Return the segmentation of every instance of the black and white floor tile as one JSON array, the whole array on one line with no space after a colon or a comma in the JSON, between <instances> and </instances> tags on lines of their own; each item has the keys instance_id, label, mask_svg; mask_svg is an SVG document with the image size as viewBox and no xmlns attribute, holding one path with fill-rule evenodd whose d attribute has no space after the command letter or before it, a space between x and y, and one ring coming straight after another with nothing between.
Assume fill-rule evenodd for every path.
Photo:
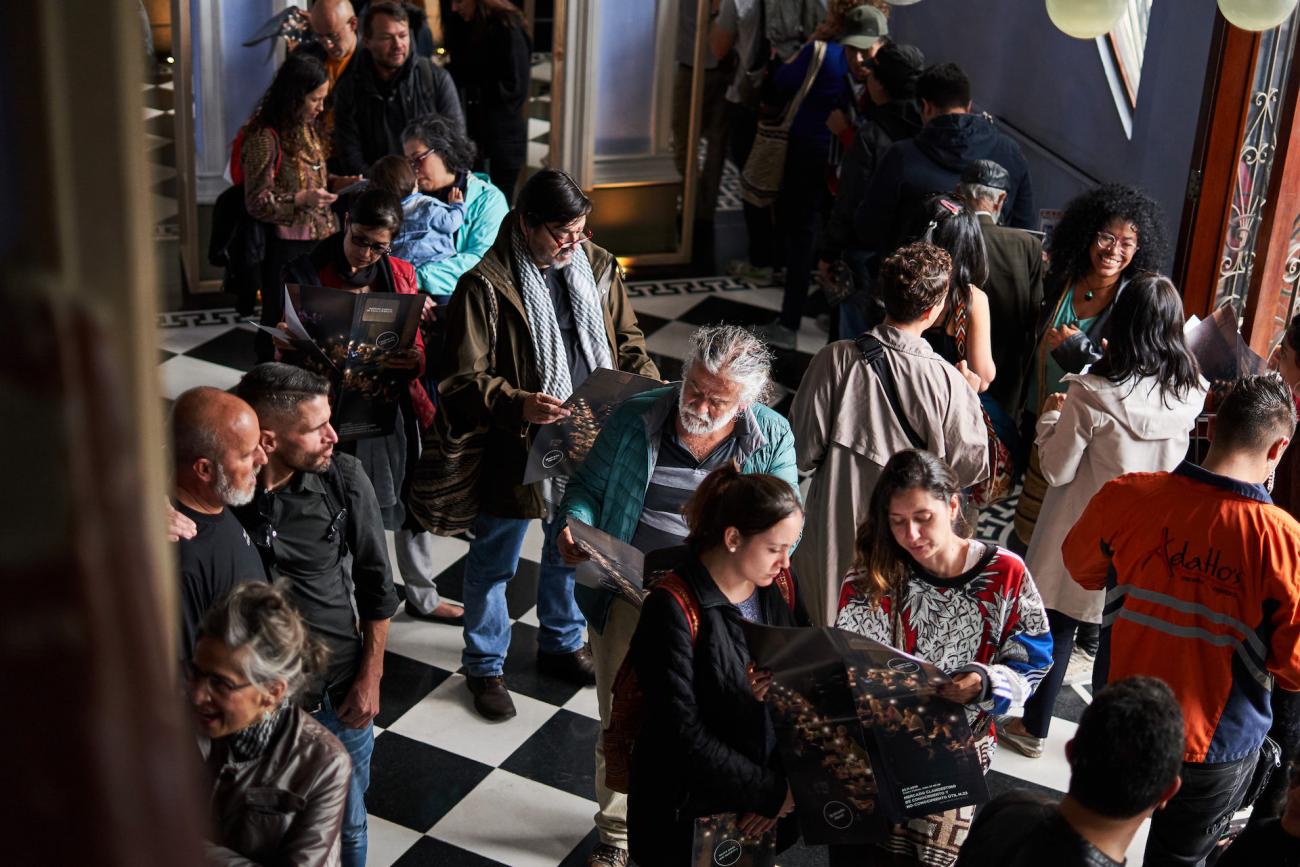
<instances>
[{"instance_id":1,"label":"black and white floor tile","mask_svg":"<svg viewBox=\"0 0 1300 867\"><path fill-rule=\"evenodd\" d=\"M542 535L535 523L524 542L524 558L507 594L514 634L506 666L506 680L515 696L518 717L494 726L475 716L460 667L461 633L457 628L412 620L400 611L391 624L368 803L371 867L431 865L581 865L596 840L591 817L595 811L593 744L599 728L594 689L577 689L536 672L536 587ZM754 286L726 277L632 282L628 290L664 376L677 376L692 328L723 321L745 324L769 320L780 305L780 288ZM229 309L167 313L159 317L160 389L166 401L196 385L231 386L255 363L251 330ZM1065 689L1043 758L1029 761L1006 749L998 751L989 780L992 792L1029 787L1059 796L1069 781L1063 748L1090 696L1078 685ZM776 406L784 411L812 355L827 339L810 317L799 331L798 350L778 352ZM435 543L440 592L459 600L467 542L440 538ZM1011 508L994 508L980 524L981 537L1006 539ZM826 864L825 850L795 848L781 858L783 866ZM1130 864L1139 864L1145 830L1130 851Z\"/></svg>"}]
</instances>

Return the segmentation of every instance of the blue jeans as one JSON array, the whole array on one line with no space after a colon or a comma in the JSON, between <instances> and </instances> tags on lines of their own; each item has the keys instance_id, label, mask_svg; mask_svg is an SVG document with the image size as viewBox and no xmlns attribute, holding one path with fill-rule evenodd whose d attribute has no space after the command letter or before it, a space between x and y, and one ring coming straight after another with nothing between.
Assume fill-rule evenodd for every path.
<instances>
[{"instance_id":1,"label":"blue jeans","mask_svg":"<svg viewBox=\"0 0 1300 867\"><path fill-rule=\"evenodd\" d=\"M363 728L350 728L344 725L337 716L327 692L320 710L313 713L314 718L336 736L347 750L353 765L348 795L341 832L342 867L365 867L368 842L365 795L370 779L370 764L374 746L373 724L367 723Z\"/></svg>"},{"instance_id":2,"label":"blue jeans","mask_svg":"<svg viewBox=\"0 0 1300 867\"><path fill-rule=\"evenodd\" d=\"M1143 863L1152 867L1203 867L1221 835L1246 795L1258 758L1258 750L1235 762L1208 764L1184 763L1181 771L1182 787L1162 810L1157 810L1152 817Z\"/></svg>"},{"instance_id":3,"label":"blue jeans","mask_svg":"<svg viewBox=\"0 0 1300 867\"><path fill-rule=\"evenodd\" d=\"M501 676L511 637L511 623L506 602L506 587L517 568L523 541L530 519L500 518L480 513L474 525L475 538L471 543L464 572L463 591L465 615L463 663L469 676ZM543 521L544 536L537 600L538 618L540 622L539 650L548 653L570 653L582 648L585 621L574 600L574 569L565 564L556 547L557 522Z\"/></svg>"}]
</instances>

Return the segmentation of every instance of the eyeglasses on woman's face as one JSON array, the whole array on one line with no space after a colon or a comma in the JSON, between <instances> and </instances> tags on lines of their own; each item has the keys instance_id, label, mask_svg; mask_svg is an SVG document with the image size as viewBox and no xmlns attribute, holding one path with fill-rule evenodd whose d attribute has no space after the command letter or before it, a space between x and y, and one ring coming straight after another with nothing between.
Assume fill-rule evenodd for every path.
<instances>
[{"instance_id":1,"label":"eyeglasses on woman's face","mask_svg":"<svg viewBox=\"0 0 1300 867\"><path fill-rule=\"evenodd\" d=\"M184 675L191 686L204 685L214 698L221 700L228 698L235 693L252 686L253 682L236 683L221 675L204 670L191 661L184 664Z\"/></svg>"},{"instance_id":2,"label":"eyeglasses on woman's face","mask_svg":"<svg viewBox=\"0 0 1300 867\"><path fill-rule=\"evenodd\" d=\"M349 241L358 248L372 252L379 256L387 256L391 251L391 245L372 241L360 236L354 231L349 233Z\"/></svg>"},{"instance_id":3,"label":"eyeglasses on woman's face","mask_svg":"<svg viewBox=\"0 0 1300 867\"><path fill-rule=\"evenodd\" d=\"M1126 256L1131 256L1141 248L1134 239L1125 239L1121 240L1111 233L1104 231L1099 231L1095 237L1095 242L1099 248L1108 250L1117 249Z\"/></svg>"}]
</instances>

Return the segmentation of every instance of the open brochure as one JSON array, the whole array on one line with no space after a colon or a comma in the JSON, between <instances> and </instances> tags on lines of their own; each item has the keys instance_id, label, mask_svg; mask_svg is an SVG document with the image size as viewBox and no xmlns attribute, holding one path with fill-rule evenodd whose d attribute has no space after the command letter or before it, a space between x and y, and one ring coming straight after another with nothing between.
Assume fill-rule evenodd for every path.
<instances>
[{"instance_id":1,"label":"open brochure","mask_svg":"<svg viewBox=\"0 0 1300 867\"><path fill-rule=\"evenodd\" d=\"M691 867L775 867L776 861L775 844L775 833L770 831L758 838L747 837L736 828L737 814L722 814L698 818L695 824L691 862Z\"/></svg>"},{"instance_id":2,"label":"open brochure","mask_svg":"<svg viewBox=\"0 0 1300 867\"><path fill-rule=\"evenodd\" d=\"M585 459L605 422L618 404L629 397L663 385L660 381L630 373L603 368L599 368L591 373L563 404L572 411L570 416L539 428L535 434L523 477L523 484L529 484L549 478L570 476Z\"/></svg>"},{"instance_id":3,"label":"open brochure","mask_svg":"<svg viewBox=\"0 0 1300 867\"><path fill-rule=\"evenodd\" d=\"M425 297L391 293L358 293L318 286L287 284L285 288L284 313L287 332L262 325L256 326L292 346L292 362L330 379L333 410L331 422L341 441L386 435L394 430L398 403L410 380L418 374L419 357L414 345Z\"/></svg>"},{"instance_id":4,"label":"open brochure","mask_svg":"<svg viewBox=\"0 0 1300 867\"><path fill-rule=\"evenodd\" d=\"M774 681L766 697L805 841L811 844L866 842L876 839L884 823L986 802L988 793L974 739L962 707L938 696L937 689L952 679L931 664L870 639L835 628L780 628L745 622L743 626L754 665L772 670Z\"/></svg>"},{"instance_id":5,"label":"open brochure","mask_svg":"<svg viewBox=\"0 0 1300 867\"><path fill-rule=\"evenodd\" d=\"M1209 318L1197 321L1193 326L1190 320L1184 330L1189 350L1196 358L1203 376L1213 384L1231 383L1245 376L1262 373L1267 369L1267 362L1250 348L1240 334L1237 316L1234 307L1225 304L1217 309Z\"/></svg>"},{"instance_id":6,"label":"open brochure","mask_svg":"<svg viewBox=\"0 0 1300 867\"><path fill-rule=\"evenodd\" d=\"M574 540L591 558L579 564L575 571L575 581L591 588L610 591L621 596L639 609L647 592L644 588L644 555L637 549L571 516L566 523Z\"/></svg>"}]
</instances>

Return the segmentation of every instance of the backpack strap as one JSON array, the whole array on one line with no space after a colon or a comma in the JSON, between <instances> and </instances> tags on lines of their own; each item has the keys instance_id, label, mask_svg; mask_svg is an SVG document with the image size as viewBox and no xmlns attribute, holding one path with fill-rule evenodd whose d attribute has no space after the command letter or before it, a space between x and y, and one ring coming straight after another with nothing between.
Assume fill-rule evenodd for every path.
<instances>
[{"instance_id":1,"label":"backpack strap","mask_svg":"<svg viewBox=\"0 0 1300 867\"><path fill-rule=\"evenodd\" d=\"M880 340L870 333L864 333L855 339L855 343L865 363L872 368L883 388L895 416L905 436L913 448L922 449L926 448L926 442L912 427L903 410L901 400L891 371L884 357L885 349Z\"/></svg>"},{"instance_id":2,"label":"backpack strap","mask_svg":"<svg viewBox=\"0 0 1300 867\"><path fill-rule=\"evenodd\" d=\"M669 572L654 585L656 589L662 589L669 593L681 608L686 619L693 644L698 635L700 619L700 609L693 593L682 578L675 573Z\"/></svg>"},{"instance_id":3,"label":"backpack strap","mask_svg":"<svg viewBox=\"0 0 1300 867\"><path fill-rule=\"evenodd\" d=\"M327 536L328 541L338 540L344 554L347 554L347 531L349 512L347 505L349 501L346 480L337 460L333 460L322 474L326 486L325 499L332 519Z\"/></svg>"}]
</instances>

